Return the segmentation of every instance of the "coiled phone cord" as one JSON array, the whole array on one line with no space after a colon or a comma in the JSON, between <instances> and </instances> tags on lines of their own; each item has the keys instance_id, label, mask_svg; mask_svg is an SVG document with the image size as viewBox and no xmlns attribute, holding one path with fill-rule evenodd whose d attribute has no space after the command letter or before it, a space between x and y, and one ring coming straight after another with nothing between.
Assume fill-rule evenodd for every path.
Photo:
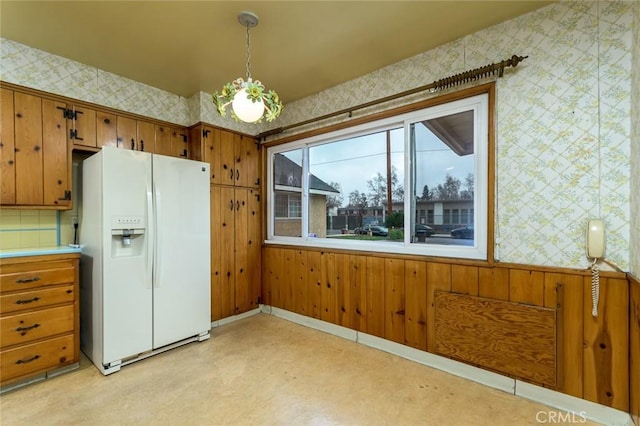
<instances>
[{"instance_id":1,"label":"coiled phone cord","mask_svg":"<svg viewBox=\"0 0 640 426\"><path fill-rule=\"evenodd\" d=\"M599 290L599 267L597 264L597 258L595 258L591 266L592 276L592 315L594 318L598 316Z\"/></svg>"}]
</instances>

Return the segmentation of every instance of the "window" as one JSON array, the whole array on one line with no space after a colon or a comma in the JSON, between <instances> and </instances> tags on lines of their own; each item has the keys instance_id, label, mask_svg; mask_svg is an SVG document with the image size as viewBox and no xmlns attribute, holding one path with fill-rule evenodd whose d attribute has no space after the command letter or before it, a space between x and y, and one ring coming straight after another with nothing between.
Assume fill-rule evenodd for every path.
<instances>
[{"instance_id":1,"label":"window","mask_svg":"<svg viewBox=\"0 0 640 426\"><path fill-rule=\"evenodd\" d=\"M488 94L482 94L345 129L268 148L269 186L268 203L270 215L268 230L268 241L338 248L483 259L487 258L488 186L488 131L489 127Z\"/></svg>"}]
</instances>

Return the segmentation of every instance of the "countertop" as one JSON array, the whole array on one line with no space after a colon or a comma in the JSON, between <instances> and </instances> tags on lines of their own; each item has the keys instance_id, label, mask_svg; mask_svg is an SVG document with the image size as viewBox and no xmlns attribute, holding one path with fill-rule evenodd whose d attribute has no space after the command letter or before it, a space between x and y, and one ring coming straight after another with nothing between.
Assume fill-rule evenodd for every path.
<instances>
[{"instance_id":1,"label":"countertop","mask_svg":"<svg viewBox=\"0 0 640 426\"><path fill-rule=\"evenodd\" d=\"M81 253L81 247L59 246L54 246L52 247L26 248L14 249L6 249L0 250L0 258L7 258L28 256L49 255L62 254L77 253Z\"/></svg>"}]
</instances>

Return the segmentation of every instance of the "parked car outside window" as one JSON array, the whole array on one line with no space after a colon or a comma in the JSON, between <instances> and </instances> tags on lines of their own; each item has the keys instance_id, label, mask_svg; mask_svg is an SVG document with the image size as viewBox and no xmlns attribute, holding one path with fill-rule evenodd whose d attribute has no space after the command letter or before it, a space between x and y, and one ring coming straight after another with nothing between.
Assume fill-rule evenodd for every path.
<instances>
[{"instance_id":1,"label":"parked car outside window","mask_svg":"<svg viewBox=\"0 0 640 426\"><path fill-rule=\"evenodd\" d=\"M357 234L362 234L366 235L370 230L372 236L387 236L388 234L388 228L384 227L385 226L373 225L368 225L368 226L357 228L353 231Z\"/></svg>"},{"instance_id":2,"label":"parked car outside window","mask_svg":"<svg viewBox=\"0 0 640 426\"><path fill-rule=\"evenodd\" d=\"M467 239L473 239L474 237L474 227L472 226L466 226L464 227L451 230L450 234L452 238Z\"/></svg>"}]
</instances>

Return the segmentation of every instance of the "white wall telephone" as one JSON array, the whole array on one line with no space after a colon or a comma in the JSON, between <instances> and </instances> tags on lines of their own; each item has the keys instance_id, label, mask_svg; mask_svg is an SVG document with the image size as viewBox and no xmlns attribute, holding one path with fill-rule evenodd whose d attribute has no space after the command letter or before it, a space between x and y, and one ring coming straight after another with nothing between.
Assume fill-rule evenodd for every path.
<instances>
[{"instance_id":1,"label":"white wall telephone","mask_svg":"<svg viewBox=\"0 0 640 426\"><path fill-rule=\"evenodd\" d=\"M586 251L587 257L593 259L592 263L590 267L592 271L592 316L596 318L598 314L599 288L599 267L597 263L599 259L604 257L605 245L604 225L602 220L596 219L592 219L588 221L586 232Z\"/></svg>"}]
</instances>

